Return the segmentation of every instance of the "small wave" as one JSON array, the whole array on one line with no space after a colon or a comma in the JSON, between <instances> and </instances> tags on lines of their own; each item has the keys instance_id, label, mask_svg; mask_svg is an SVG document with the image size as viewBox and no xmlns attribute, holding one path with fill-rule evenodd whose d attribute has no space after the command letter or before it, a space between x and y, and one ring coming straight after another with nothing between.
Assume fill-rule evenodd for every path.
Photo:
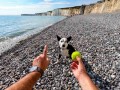
<instances>
[{"instance_id":1,"label":"small wave","mask_svg":"<svg viewBox=\"0 0 120 90\"><path fill-rule=\"evenodd\" d=\"M24 31L24 32L19 32L19 34L18 33L14 33L13 35L9 36L9 38L7 38L7 39L1 42L0 42L0 54L2 54L4 52L13 47L20 42L21 40L24 40L32 36L31 36L36 34L42 31L42 30L44 30L46 27L51 26L52 24L49 25L45 27L37 28L36 30L35 28L31 28L31 29L26 29L27 31ZM29 31L29 32L28 32Z\"/></svg>"},{"instance_id":2,"label":"small wave","mask_svg":"<svg viewBox=\"0 0 120 90\"><path fill-rule=\"evenodd\" d=\"M26 29L27 31L30 30L28 31L33 30L37 28L35 28L29 28L31 29Z\"/></svg>"},{"instance_id":3,"label":"small wave","mask_svg":"<svg viewBox=\"0 0 120 90\"><path fill-rule=\"evenodd\" d=\"M0 42L4 41L10 38L8 37L0 37Z\"/></svg>"},{"instance_id":4,"label":"small wave","mask_svg":"<svg viewBox=\"0 0 120 90\"><path fill-rule=\"evenodd\" d=\"M7 36L10 38L12 38L23 35L24 34L33 30L37 28L30 28L28 29L23 30L25 31L21 31L15 32L16 33L10 32L11 33Z\"/></svg>"},{"instance_id":5,"label":"small wave","mask_svg":"<svg viewBox=\"0 0 120 90\"><path fill-rule=\"evenodd\" d=\"M9 38L13 38L21 35L27 32L28 31L23 31L21 32L12 33L10 36L9 34Z\"/></svg>"},{"instance_id":6,"label":"small wave","mask_svg":"<svg viewBox=\"0 0 120 90\"><path fill-rule=\"evenodd\" d=\"M0 40L0 54L1 54L9 49L13 47L17 44L22 40L24 40L32 36L33 35L38 33L45 29L45 28L54 24L55 23L64 19L63 17L45 17L46 19L44 20L43 17L35 17L34 19L30 19L30 21L28 17L26 18L25 16L25 20L23 19L20 21L24 21L26 22L26 23L21 24L17 23L15 24L17 25L13 25L13 27L6 28L2 30L1 31L2 34L0 35L5 36L7 37L1 37ZM30 24L27 25L27 23L30 22L32 23ZM43 21L40 21L41 19ZM40 20L38 20L39 18ZM44 21L44 23L42 22ZM29 21L27 22L26 21Z\"/></svg>"}]
</instances>

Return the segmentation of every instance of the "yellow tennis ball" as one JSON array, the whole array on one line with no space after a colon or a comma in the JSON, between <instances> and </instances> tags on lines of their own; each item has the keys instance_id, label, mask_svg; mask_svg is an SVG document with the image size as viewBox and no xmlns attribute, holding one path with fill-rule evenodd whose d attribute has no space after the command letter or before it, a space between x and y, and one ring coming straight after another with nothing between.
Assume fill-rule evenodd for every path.
<instances>
[{"instance_id":1,"label":"yellow tennis ball","mask_svg":"<svg viewBox=\"0 0 120 90\"><path fill-rule=\"evenodd\" d=\"M76 58L77 56L81 58L82 58L82 56L80 52L78 51L74 51L76 52L73 52L71 56L72 60L76 60Z\"/></svg>"}]
</instances>

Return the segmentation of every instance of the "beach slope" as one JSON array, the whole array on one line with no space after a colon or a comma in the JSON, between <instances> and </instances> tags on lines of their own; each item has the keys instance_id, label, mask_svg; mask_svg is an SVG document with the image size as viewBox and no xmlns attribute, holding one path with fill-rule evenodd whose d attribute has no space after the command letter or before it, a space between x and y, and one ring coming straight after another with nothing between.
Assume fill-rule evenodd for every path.
<instances>
[{"instance_id":1,"label":"beach slope","mask_svg":"<svg viewBox=\"0 0 120 90\"><path fill-rule=\"evenodd\" d=\"M41 53L45 44L48 44L49 49L48 50L48 54L51 61L51 63L41 79L40 78L36 85L37 90L41 89L52 90L77 90L80 88L77 81L74 77L71 72L70 67L71 60L66 58L62 57L59 64L54 64L57 60L59 52L58 47L58 42L56 36L57 35L64 37L72 36L71 44L79 51L82 53L84 60L85 58L84 63L87 69L88 73L92 79L101 90L120 90L120 71L119 73L120 67L120 13L114 13L110 14L102 14L80 15L67 18L47 28L41 32L27 39L20 42L14 47L6 52L3 53L0 57L0 89L4 90L5 88L14 83L18 80L23 76L27 74L33 60L33 59Z\"/></svg>"}]
</instances>

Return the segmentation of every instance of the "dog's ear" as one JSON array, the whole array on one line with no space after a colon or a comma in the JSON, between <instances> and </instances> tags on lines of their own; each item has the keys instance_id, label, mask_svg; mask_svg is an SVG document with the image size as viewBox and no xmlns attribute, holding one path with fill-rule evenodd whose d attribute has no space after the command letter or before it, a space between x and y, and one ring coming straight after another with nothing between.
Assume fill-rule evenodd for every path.
<instances>
[{"instance_id":1,"label":"dog's ear","mask_svg":"<svg viewBox=\"0 0 120 90\"><path fill-rule=\"evenodd\" d=\"M60 41L61 38L57 35L55 36L57 36L57 40Z\"/></svg>"},{"instance_id":2,"label":"dog's ear","mask_svg":"<svg viewBox=\"0 0 120 90\"><path fill-rule=\"evenodd\" d=\"M71 36L67 38L67 42L68 42L73 38Z\"/></svg>"}]
</instances>

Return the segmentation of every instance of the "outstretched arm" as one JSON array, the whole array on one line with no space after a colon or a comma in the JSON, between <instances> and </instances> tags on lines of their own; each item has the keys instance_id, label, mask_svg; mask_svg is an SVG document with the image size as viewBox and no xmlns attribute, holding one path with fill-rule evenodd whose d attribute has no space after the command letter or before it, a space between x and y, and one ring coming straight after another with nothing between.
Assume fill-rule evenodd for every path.
<instances>
[{"instance_id":1,"label":"outstretched arm","mask_svg":"<svg viewBox=\"0 0 120 90\"><path fill-rule=\"evenodd\" d=\"M11 86L6 89L7 90L32 90L33 87L37 81L41 76L42 75L38 72L32 72L28 74L17 82ZM47 57L47 46L45 46L44 49L43 54L41 54L36 58L34 59L33 64L32 66L36 66L41 68L44 72L45 71L49 64L49 61Z\"/></svg>"},{"instance_id":2,"label":"outstretched arm","mask_svg":"<svg viewBox=\"0 0 120 90\"><path fill-rule=\"evenodd\" d=\"M71 64L71 68L74 75L78 81L80 86L82 87L82 90L98 90L98 89L88 75L85 68L83 63L81 59L82 58L77 57L77 61L79 62L74 62Z\"/></svg>"}]
</instances>

